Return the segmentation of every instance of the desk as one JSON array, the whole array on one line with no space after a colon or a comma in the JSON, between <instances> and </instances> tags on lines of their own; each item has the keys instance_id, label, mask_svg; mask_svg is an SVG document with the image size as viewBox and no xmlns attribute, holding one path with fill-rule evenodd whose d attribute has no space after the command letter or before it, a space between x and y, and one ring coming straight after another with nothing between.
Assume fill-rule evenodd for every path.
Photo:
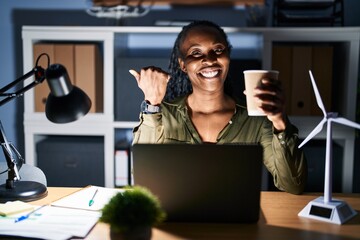
<instances>
[{"instance_id":1,"label":"desk","mask_svg":"<svg viewBox=\"0 0 360 240\"><path fill-rule=\"evenodd\" d=\"M345 224L339 225L303 218L297 216L298 212L310 201L322 194L314 194L294 195L282 192L261 192L261 215L258 224L209 224L187 223L165 223L153 229L153 239L156 240L202 239L207 240L213 239L220 240L226 239L265 240L304 240L308 239L315 240L331 240L340 239L347 240L360 239L360 216L359 214ZM55 200L78 190L78 188L60 188L48 187L48 196L42 199L30 203L39 205L50 203ZM110 239L109 234L109 229L108 224L98 223L85 239L98 240L105 240ZM346 201L358 212L360 212L360 194L334 194L334 196Z\"/></svg>"}]
</instances>

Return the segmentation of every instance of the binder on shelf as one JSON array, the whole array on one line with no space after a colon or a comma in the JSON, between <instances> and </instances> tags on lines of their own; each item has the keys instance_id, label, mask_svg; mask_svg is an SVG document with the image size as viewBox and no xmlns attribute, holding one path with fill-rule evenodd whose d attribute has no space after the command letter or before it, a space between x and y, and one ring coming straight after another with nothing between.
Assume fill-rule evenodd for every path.
<instances>
[{"instance_id":1,"label":"binder on shelf","mask_svg":"<svg viewBox=\"0 0 360 240\"><path fill-rule=\"evenodd\" d=\"M39 55L46 52L50 58L51 64L56 63L64 65L68 72L71 82L76 86L77 86L87 93L92 102L92 106L90 112L103 112L103 69L102 60L98 45L93 43L89 44L53 43L37 43L33 45L34 59L34 63ZM35 88L35 112L45 112L45 107L46 99L50 91L47 84L41 84ZM47 58L40 58L39 65L46 69L47 67Z\"/></svg>"},{"instance_id":2,"label":"binder on shelf","mask_svg":"<svg viewBox=\"0 0 360 240\"><path fill-rule=\"evenodd\" d=\"M292 95L292 67L293 69L292 62L292 47L290 46L283 46L275 45L272 50L272 69L280 71L279 72L279 80L281 81L284 92L287 99L286 110L287 114L291 112L290 96Z\"/></svg>"},{"instance_id":3,"label":"binder on shelf","mask_svg":"<svg viewBox=\"0 0 360 240\"><path fill-rule=\"evenodd\" d=\"M272 68L279 71L279 78L282 82L286 97L286 110L289 115L304 116L316 116L322 114L317 105L316 100L311 88L310 81L308 81L308 70L312 70L318 81L318 86L323 98L324 103L327 109L331 108L332 91L333 46L327 45L319 45L311 46L295 44L291 45L287 44L275 44L272 49Z\"/></svg>"},{"instance_id":4,"label":"binder on shelf","mask_svg":"<svg viewBox=\"0 0 360 240\"><path fill-rule=\"evenodd\" d=\"M292 77L292 83L291 106L291 115L302 116L311 114L311 84L309 80L308 72L311 67L312 52L312 48L307 46L293 46Z\"/></svg>"},{"instance_id":5,"label":"binder on shelf","mask_svg":"<svg viewBox=\"0 0 360 240\"><path fill-rule=\"evenodd\" d=\"M99 50L97 44L75 44L75 76L76 86L77 86L87 93L92 102L90 112L103 112L103 71L102 62Z\"/></svg>"},{"instance_id":6,"label":"binder on shelf","mask_svg":"<svg viewBox=\"0 0 360 240\"><path fill-rule=\"evenodd\" d=\"M47 84L39 84L38 86L34 88L34 102L35 112L45 112L45 108L46 100L50 92L49 88L48 88ZM54 44L42 43L38 43L33 45L33 62L35 66L35 64L37 59L40 55L40 54L44 53L48 54L51 61L54 62L55 58L55 53ZM39 60L38 65L45 69L47 68L48 62L46 57L41 57Z\"/></svg>"},{"instance_id":7,"label":"binder on shelf","mask_svg":"<svg viewBox=\"0 0 360 240\"><path fill-rule=\"evenodd\" d=\"M75 69L74 60L75 62L74 44L54 44L54 48L55 58L52 62L53 63L58 63L64 65L67 70L70 79L72 84L75 85Z\"/></svg>"},{"instance_id":8,"label":"binder on shelf","mask_svg":"<svg viewBox=\"0 0 360 240\"><path fill-rule=\"evenodd\" d=\"M333 67L333 46L317 46L312 48L312 70L313 74L316 79L318 88L325 106L325 109L331 109L332 85L333 71L332 73ZM315 115L322 116L323 114L319 108L316 102L315 96L316 95L312 94L311 99L312 106L311 111L311 115Z\"/></svg>"}]
</instances>

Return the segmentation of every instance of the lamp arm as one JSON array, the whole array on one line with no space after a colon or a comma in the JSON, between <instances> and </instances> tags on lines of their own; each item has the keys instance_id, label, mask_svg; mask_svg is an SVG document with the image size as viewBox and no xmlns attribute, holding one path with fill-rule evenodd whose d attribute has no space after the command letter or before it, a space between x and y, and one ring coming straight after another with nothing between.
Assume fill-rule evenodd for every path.
<instances>
[{"instance_id":1,"label":"lamp arm","mask_svg":"<svg viewBox=\"0 0 360 240\"><path fill-rule=\"evenodd\" d=\"M31 71L27 73L23 76L10 83L1 89L0 90L0 97L6 97L0 101L0 107L14 98L18 97L23 95L23 93L29 90L37 85L41 83L45 80L45 70L41 67L36 67L31 70ZM7 93L5 92L19 83L24 81L33 75L35 75L35 80L17 91L12 93Z\"/></svg>"},{"instance_id":2,"label":"lamp arm","mask_svg":"<svg viewBox=\"0 0 360 240\"><path fill-rule=\"evenodd\" d=\"M50 64L50 59L48 54L46 53L41 53L36 60L35 66L32 70L15 80L4 87L0 89L0 96L8 96L20 94L30 89L30 88L25 89L27 90L22 91L22 88L19 92L18 90L19 93L6 93L6 91L10 89L19 83L22 82L28 78L35 74L35 80L34 82L40 83L44 81L45 77L45 70L41 67L39 65L40 58L43 56L47 56L47 64L48 68Z\"/></svg>"},{"instance_id":3,"label":"lamp arm","mask_svg":"<svg viewBox=\"0 0 360 240\"><path fill-rule=\"evenodd\" d=\"M45 80L45 71L42 67L38 66L37 66L27 73L4 87L0 89L0 96L5 98L0 101L0 106L1 106L15 98L23 95L23 93L29 90L37 85L41 83ZM19 83L24 81L28 78L32 76L33 75L35 75L35 79L34 81L15 92L11 93L6 93L6 90L7 91Z\"/></svg>"},{"instance_id":4,"label":"lamp arm","mask_svg":"<svg viewBox=\"0 0 360 240\"><path fill-rule=\"evenodd\" d=\"M15 98L23 95L27 91L33 88L37 85L41 83L45 80L45 71L42 67L38 66L38 62L40 58L44 55L48 57L48 66L49 64L49 58L47 54L41 54L36 61L36 66L32 70L0 89L0 97L4 97L0 102L0 106L1 106ZM0 144L3 150L8 167L8 178L6 181L6 189L14 189L14 181L20 180L20 176L19 171L22 165L25 161L13 144L8 142L2 125L0 120ZM18 90L14 92L8 93L7 91L34 75L35 79L32 82Z\"/></svg>"}]
</instances>

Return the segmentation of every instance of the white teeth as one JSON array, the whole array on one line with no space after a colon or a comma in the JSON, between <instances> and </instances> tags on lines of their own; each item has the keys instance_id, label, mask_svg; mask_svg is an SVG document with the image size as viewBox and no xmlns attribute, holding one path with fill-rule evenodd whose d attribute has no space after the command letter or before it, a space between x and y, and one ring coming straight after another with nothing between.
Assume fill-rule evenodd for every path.
<instances>
[{"instance_id":1,"label":"white teeth","mask_svg":"<svg viewBox=\"0 0 360 240\"><path fill-rule=\"evenodd\" d=\"M202 75L207 78L211 78L217 75L218 73L218 71L205 71L201 72Z\"/></svg>"}]
</instances>

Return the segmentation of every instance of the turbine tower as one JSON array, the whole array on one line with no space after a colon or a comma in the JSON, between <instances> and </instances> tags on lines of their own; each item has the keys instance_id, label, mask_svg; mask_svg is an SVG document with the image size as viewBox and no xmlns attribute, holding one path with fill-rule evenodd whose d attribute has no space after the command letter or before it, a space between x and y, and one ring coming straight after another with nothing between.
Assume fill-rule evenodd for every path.
<instances>
[{"instance_id":1,"label":"turbine tower","mask_svg":"<svg viewBox=\"0 0 360 240\"><path fill-rule=\"evenodd\" d=\"M325 108L313 76L310 70L309 73L318 106L322 110L324 117L320 122L313 130L303 141L299 146L300 148L321 131L325 123L327 124L326 141L325 169L324 190L324 196L315 199L308 203L306 207L298 214L300 216L337 224L342 224L358 214L346 202L341 200L332 198L332 124L333 122L355 128L360 129L360 124L353 122L341 117L338 117L338 114L333 112L326 112Z\"/></svg>"}]
</instances>

